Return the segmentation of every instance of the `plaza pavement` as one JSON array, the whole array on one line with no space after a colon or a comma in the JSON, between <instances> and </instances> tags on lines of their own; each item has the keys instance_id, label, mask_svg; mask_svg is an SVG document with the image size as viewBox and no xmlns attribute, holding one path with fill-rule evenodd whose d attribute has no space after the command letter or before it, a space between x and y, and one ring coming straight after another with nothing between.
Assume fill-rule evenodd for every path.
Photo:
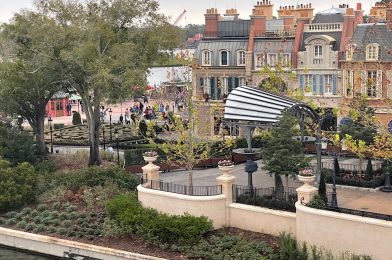
<instances>
[{"instance_id":1,"label":"plaza pavement","mask_svg":"<svg viewBox=\"0 0 392 260\"><path fill-rule=\"evenodd\" d=\"M367 211L392 215L392 193L385 193L380 190L373 192L338 188L337 191L338 203L340 207L348 208ZM195 169L193 173L193 181L195 186L209 186L217 184L216 178L222 174L217 168L210 168L206 169ZM274 187L274 178L269 175L265 170L262 170L262 162L260 159L257 163L259 167L257 171L253 175L253 183L254 187L261 188ZM186 185L188 182L188 172L183 170L179 171L175 171L163 173L160 176L163 181ZM247 186L247 174L244 170L244 164L240 164L235 166L231 173L232 175L236 177L236 184ZM303 184L297 180L291 179L289 181L289 187L293 187L297 188ZM330 192L332 191L329 187L326 191ZM285 180L282 181L285 185Z\"/></svg>"}]
</instances>

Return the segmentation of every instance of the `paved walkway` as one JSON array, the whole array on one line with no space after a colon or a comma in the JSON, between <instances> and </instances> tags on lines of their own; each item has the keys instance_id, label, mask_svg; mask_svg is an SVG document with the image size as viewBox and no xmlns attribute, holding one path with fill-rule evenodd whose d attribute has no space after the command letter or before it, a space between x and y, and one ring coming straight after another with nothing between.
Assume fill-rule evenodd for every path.
<instances>
[{"instance_id":1,"label":"paved walkway","mask_svg":"<svg viewBox=\"0 0 392 260\"><path fill-rule=\"evenodd\" d=\"M374 192L366 191L360 191L354 190L337 188L338 199L338 203L340 207L355 209L392 215L392 193L385 193L381 191ZM198 185L203 186L214 185L217 183L215 178L222 174L217 168L211 168L207 169L198 169L194 170L193 178L195 187ZM274 178L269 175L266 171L261 169L262 165L262 160L257 161L259 168L257 172L253 173L253 183L254 187L263 188L274 186ZM181 184L188 184L188 175L187 171L174 171L173 172L161 173L161 180ZM247 185L247 174L244 170L244 164L236 165L232 171L231 174L237 177L236 184L241 185ZM289 186L297 188L303 184L297 180L291 179L289 181ZM332 191L330 188L326 191Z\"/></svg>"}]
</instances>

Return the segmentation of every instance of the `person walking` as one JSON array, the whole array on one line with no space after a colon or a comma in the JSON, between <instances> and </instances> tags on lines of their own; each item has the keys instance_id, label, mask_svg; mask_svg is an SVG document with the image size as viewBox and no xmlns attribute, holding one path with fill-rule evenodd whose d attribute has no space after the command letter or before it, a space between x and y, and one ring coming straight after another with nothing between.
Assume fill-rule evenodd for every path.
<instances>
[{"instance_id":1,"label":"person walking","mask_svg":"<svg viewBox=\"0 0 392 260\"><path fill-rule=\"evenodd\" d=\"M126 125L130 124L130 114L128 108L125 110L125 123Z\"/></svg>"}]
</instances>

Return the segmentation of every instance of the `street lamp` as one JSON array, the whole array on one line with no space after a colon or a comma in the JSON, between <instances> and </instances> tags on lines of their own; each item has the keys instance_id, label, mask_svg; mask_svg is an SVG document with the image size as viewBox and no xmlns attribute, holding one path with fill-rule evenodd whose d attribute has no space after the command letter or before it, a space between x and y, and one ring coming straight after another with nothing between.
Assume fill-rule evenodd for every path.
<instances>
[{"instance_id":1,"label":"street lamp","mask_svg":"<svg viewBox=\"0 0 392 260\"><path fill-rule=\"evenodd\" d=\"M52 133L53 133L52 123L53 119L52 120L51 116L48 117L48 122L50 130L50 138L51 146L50 150L53 155L53 137Z\"/></svg>"},{"instance_id":2,"label":"street lamp","mask_svg":"<svg viewBox=\"0 0 392 260\"><path fill-rule=\"evenodd\" d=\"M110 130L110 142L112 145L112 110L113 109L109 108L109 116Z\"/></svg>"},{"instance_id":3,"label":"street lamp","mask_svg":"<svg viewBox=\"0 0 392 260\"><path fill-rule=\"evenodd\" d=\"M116 143L117 153L117 158L118 164L120 167L120 163L119 150L119 137L117 129L115 132Z\"/></svg>"}]
</instances>

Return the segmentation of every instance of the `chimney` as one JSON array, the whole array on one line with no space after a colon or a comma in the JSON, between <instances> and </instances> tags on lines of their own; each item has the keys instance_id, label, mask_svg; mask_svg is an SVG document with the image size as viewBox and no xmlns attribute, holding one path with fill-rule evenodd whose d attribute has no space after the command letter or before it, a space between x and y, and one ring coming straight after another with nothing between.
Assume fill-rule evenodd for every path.
<instances>
[{"instance_id":1,"label":"chimney","mask_svg":"<svg viewBox=\"0 0 392 260\"><path fill-rule=\"evenodd\" d=\"M391 3L390 1L386 10L386 22L388 31L392 31L392 0Z\"/></svg>"},{"instance_id":2,"label":"chimney","mask_svg":"<svg viewBox=\"0 0 392 260\"><path fill-rule=\"evenodd\" d=\"M205 16L205 34L203 34L207 37L218 37L218 22L220 18L220 14L218 12L216 8L209 8L211 9L207 9Z\"/></svg>"},{"instance_id":3,"label":"chimney","mask_svg":"<svg viewBox=\"0 0 392 260\"><path fill-rule=\"evenodd\" d=\"M225 14L224 15L224 16L228 17L232 17L235 19L233 20L237 20L239 19L239 15L237 11L237 9L230 8L232 9L227 9Z\"/></svg>"},{"instance_id":4,"label":"chimney","mask_svg":"<svg viewBox=\"0 0 392 260\"><path fill-rule=\"evenodd\" d=\"M346 46L348 45L351 38L357 25L354 10L353 8L348 8L348 5L346 9L346 14L344 15L343 28L341 34L341 41L340 43L338 56L339 60L341 60L343 56L343 54L346 50Z\"/></svg>"},{"instance_id":5,"label":"chimney","mask_svg":"<svg viewBox=\"0 0 392 260\"><path fill-rule=\"evenodd\" d=\"M264 0L262 1L258 1L254 8L253 8L251 17L254 16L265 16L267 20L272 20L273 18L273 4L268 0Z\"/></svg>"},{"instance_id":6,"label":"chimney","mask_svg":"<svg viewBox=\"0 0 392 260\"><path fill-rule=\"evenodd\" d=\"M361 3L357 3L356 8L355 12L354 10L355 17L355 21L356 25L364 23L364 20L363 15L364 11L362 9L362 5Z\"/></svg>"}]
</instances>

